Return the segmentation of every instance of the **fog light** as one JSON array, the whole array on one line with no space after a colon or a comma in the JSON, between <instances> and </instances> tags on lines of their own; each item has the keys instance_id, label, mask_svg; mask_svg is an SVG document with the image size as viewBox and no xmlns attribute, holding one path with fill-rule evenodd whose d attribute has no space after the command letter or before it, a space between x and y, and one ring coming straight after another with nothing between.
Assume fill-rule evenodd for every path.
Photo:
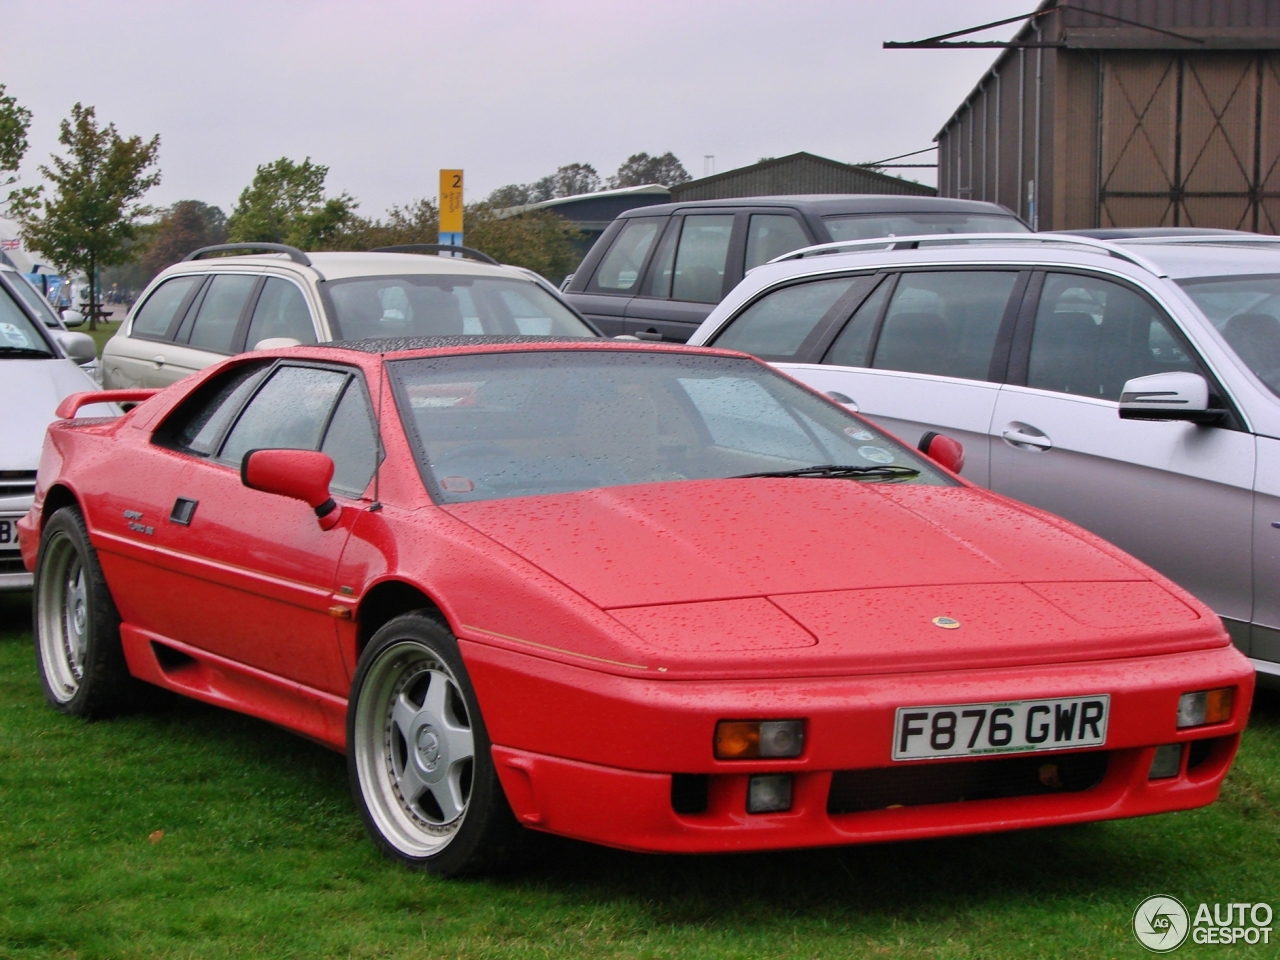
<instances>
[{"instance_id":1,"label":"fog light","mask_svg":"<svg viewBox=\"0 0 1280 960\"><path fill-rule=\"evenodd\" d=\"M1180 744L1161 745L1156 749L1149 773L1149 780L1172 778L1178 775L1180 768L1182 748Z\"/></svg>"},{"instance_id":2,"label":"fog light","mask_svg":"<svg viewBox=\"0 0 1280 960\"><path fill-rule=\"evenodd\" d=\"M792 803L792 776L788 774L753 775L749 780L746 806L747 812L753 814L775 812L784 812L790 810Z\"/></svg>"},{"instance_id":3,"label":"fog light","mask_svg":"<svg viewBox=\"0 0 1280 960\"><path fill-rule=\"evenodd\" d=\"M1179 699L1177 714L1177 729L1183 729L1224 722L1230 719L1234 700L1234 686L1183 694Z\"/></svg>"},{"instance_id":4,"label":"fog light","mask_svg":"<svg viewBox=\"0 0 1280 960\"><path fill-rule=\"evenodd\" d=\"M772 721L721 721L717 723L714 746L715 756L719 759L782 758L799 756L802 752L804 740L804 720L776 720Z\"/></svg>"}]
</instances>

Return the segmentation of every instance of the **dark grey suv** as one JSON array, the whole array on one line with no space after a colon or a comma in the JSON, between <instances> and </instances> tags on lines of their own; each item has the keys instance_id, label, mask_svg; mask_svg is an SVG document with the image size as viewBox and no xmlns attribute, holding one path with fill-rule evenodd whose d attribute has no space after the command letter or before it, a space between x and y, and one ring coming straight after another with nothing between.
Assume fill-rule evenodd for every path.
<instances>
[{"instance_id":1,"label":"dark grey suv","mask_svg":"<svg viewBox=\"0 0 1280 960\"><path fill-rule=\"evenodd\" d=\"M714 307L752 268L798 248L825 242L929 234L1027 231L1028 227L1006 208L992 203L931 197L884 195L805 195L688 202L642 207L621 214L596 242L565 288L565 298L609 336L624 334L685 343Z\"/></svg>"}]
</instances>

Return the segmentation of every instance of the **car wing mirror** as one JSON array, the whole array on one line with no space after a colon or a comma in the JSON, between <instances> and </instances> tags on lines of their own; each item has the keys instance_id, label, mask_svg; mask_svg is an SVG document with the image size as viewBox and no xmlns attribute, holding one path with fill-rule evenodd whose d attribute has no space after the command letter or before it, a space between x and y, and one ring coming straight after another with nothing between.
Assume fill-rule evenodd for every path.
<instances>
[{"instance_id":1,"label":"car wing mirror","mask_svg":"<svg viewBox=\"0 0 1280 960\"><path fill-rule=\"evenodd\" d=\"M97 352L96 345L91 337L86 334L75 332L62 331L54 334L66 357L78 365L84 365L97 359Z\"/></svg>"},{"instance_id":2,"label":"car wing mirror","mask_svg":"<svg viewBox=\"0 0 1280 960\"><path fill-rule=\"evenodd\" d=\"M1184 421L1204 424L1215 423L1227 415L1225 410L1210 406L1209 386L1205 378L1199 374L1187 372L1168 372L1131 379L1123 385L1118 410L1120 419L1143 420Z\"/></svg>"},{"instance_id":3,"label":"car wing mirror","mask_svg":"<svg viewBox=\"0 0 1280 960\"><path fill-rule=\"evenodd\" d=\"M952 472L958 474L962 471L965 463L965 453L962 443L942 433L931 431L924 434L919 441L918 449L935 462Z\"/></svg>"},{"instance_id":4,"label":"car wing mirror","mask_svg":"<svg viewBox=\"0 0 1280 960\"><path fill-rule=\"evenodd\" d=\"M249 488L301 500L313 508L322 529L327 530L337 525L342 509L330 496L329 488L334 472L334 463L328 455L317 451L281 449L254 449L245 454L241 467L242 484Z\"/></svg>"}]
</instances>

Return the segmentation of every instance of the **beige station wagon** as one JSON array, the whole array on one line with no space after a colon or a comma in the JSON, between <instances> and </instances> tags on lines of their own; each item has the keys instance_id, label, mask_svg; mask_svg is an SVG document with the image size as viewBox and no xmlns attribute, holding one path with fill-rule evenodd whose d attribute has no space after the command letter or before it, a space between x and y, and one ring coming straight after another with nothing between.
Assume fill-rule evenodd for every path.
<instances>
[{"instance_id":1,"label":"beige station wagon","mask_svg":"<svg viewBox=\"0 0 1280 960\"><path fill-rule=\"evenodd\" d=\"M489 335L592 337L600 336L544 279L522 268L500 265L482 254L462 248L470 258L421 255L438 252L437 245L412 245L385 251L309 253L280 244L226 244L200 249L158 274L102 353L103 385L108 388L163 387L233 354L252 350L339 340ZM245 255L215 256L243 251L263 251Z\"/></svg>"}]
</instances>

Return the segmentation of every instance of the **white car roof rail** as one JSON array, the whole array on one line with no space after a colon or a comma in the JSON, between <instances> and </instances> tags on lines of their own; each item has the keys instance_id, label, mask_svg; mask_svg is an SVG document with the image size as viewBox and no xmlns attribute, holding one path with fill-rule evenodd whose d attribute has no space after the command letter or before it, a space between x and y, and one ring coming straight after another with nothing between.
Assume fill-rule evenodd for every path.
<instances>
[{"instance_id":1,"label":"white car roof rail","mask_svg":"<svg viewBox=\"0 0 1280 960\"><path fill-rule=\"evenodd\" d=\"M991 233L947 234L872 238L849 241L838 241L810 246L784 254L769 261L775 263L818 255L865 252L918 249L924 243L931 245L1010 245L1036 243L1085 247L1131 263L1158 277L1164 277L1166 272L1146 258L1118 246L1115 242L1071 235L1047 233Z\"/></svg>"}]
</instances>

